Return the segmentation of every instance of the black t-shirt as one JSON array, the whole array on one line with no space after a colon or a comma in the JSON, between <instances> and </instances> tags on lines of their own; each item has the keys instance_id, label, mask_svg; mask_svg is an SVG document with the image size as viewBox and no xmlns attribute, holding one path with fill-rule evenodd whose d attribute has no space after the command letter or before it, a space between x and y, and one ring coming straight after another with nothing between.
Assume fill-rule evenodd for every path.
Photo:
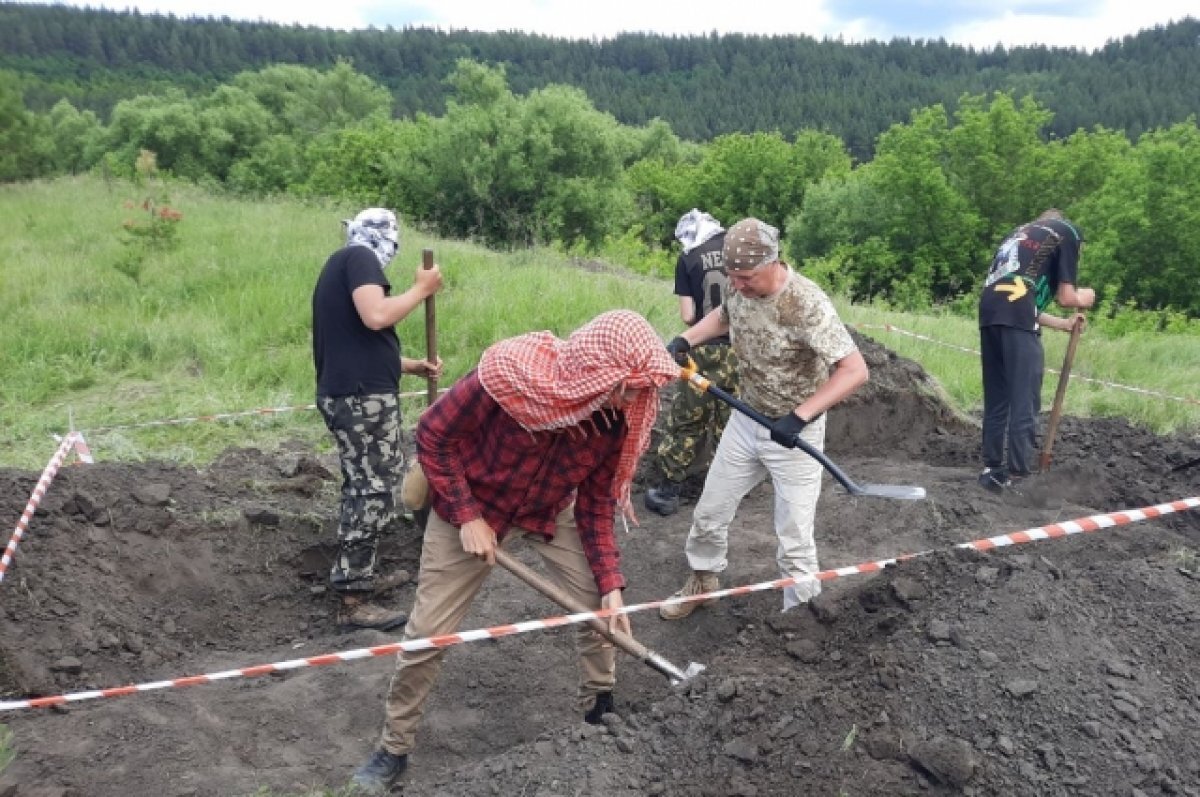
<instances>
[{"instance_id":1,"label":"black t-shirt","mask_svg":"<svg viewBox=\"0 0 1200 797\"><path fill-rule=\"evenodd\" d=\"M1083 238L1076 228L1065 220L1038 220L1019 227L1002 242L993 259L979 303L979 323L980 327L998 325L1034 331L1038 330L1037 316L1052 302L1060 284L1076 284L1080 246Z\"/></svg>"},{"instance_id":2,"label":"black t-shirt","mask_svg":"<svg viewBox=\"0 0 1200 797\"><path fill-rule=\"evenodd\" d=\"M675 273L675 295L692 298L695 306L697 321L722 304L726 294L728 282L722 253L725 234L719 233L692 250L679 256ZM729 343L728 335L709 340L705 343Z\"/></svg>"},{"instance_id":3,"label":"black t-shirt","mask_svg":"<svg viewBox=\"0 0 1200 797\"><path fill-rule=\"evenodd\" d=\"M397 392L401 373L399 341L393 326L373 331L363 323L353 302L352 292L363 285L380 285L387 296L391 287L375 254L368 247L355 245L340 249L329 257L316 284L312 300L313 330L313 353L317 379L317 396L336 396Z\"/></svg>"}]
</instances>

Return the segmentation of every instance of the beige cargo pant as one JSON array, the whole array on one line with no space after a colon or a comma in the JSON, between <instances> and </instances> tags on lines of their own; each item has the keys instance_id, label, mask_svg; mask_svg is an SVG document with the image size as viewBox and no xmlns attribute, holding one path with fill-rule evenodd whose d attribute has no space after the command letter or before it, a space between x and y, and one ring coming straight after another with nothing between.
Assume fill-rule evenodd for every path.
<instances>
[{"instance_id":1,"label":"beige cargo pant","mask_svg":"<svg viewBox=\"0 0 1200 797\"><path fill-rule=\"evenodd\" d=\"M684 547L689 566L696 571L723 572L727 566L729 528L740 502L749 491L769 476L775 489L774 522L778 544L776 562L782 576L797 579L797 584L783 589L783 611L788 610L817 596L822 584L814 577L819 571L817 549L814 537L815 511L821 488L822 466L801 450L786 448L772 441L769 431L741 413L734 412L727 424L694 511L693 522ZM824 415L805 427L800 435L817 450L823 449L825 420Z\"/></svg>"},{"instance_id":2,"label":"beige cargo pant","mask_svg":"<svg viewBox=\"0 0 1200 797\"><path fill-rule=\"evenodd\" d=\"M458 529L431 511L425 531L416 596L404 634L405 641L455 633L491 569L485 562L463 551ZM413 747L417 726L442 663L444 650L432 650L400 653L385 701L386 720L381 739L382 748L398 756L408 753ZM512 528L501 545L509 551L517 537L524 538L540 555L552 581L586 607L599 609L601 597L581 544L571 504L557 517L555 537L548 542L543 535ZM581 673L578 697L580 711L590 709L598 692L611 691L615 682L615 648L584 625L577 625L576 647L580 655Z\"/></svg>"}]
</instances>

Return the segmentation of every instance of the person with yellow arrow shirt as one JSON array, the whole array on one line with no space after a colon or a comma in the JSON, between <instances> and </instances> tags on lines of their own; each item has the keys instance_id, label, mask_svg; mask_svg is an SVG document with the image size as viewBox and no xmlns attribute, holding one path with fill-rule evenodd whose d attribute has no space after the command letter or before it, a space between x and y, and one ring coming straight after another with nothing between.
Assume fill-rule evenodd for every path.
<instances>
[{"instance_id":1,"label":"person with yellow arrow shirt","mask_svg":"<svg viewBox=\"0 0 1200 797\"><path fill-rule=\"evenodd\" d=\"M1080 310L1092 307L1096 297L1092 288L1077 288L1078 264L1084 238L1078 228L1052 207L1035 220L1017 228L1003 240L992 261L979 302L979 316L984 404L982 440L983 470L978 479L981 486L997 494L1013 486L1031 473L1036 457L1035 441L1045 357L1040 336L1042 326L1069 332L1077 317L1084 323L1081 313L1066 319L1044 311L1053 299L1060 307Z\"/></svg>"}]
</instances>

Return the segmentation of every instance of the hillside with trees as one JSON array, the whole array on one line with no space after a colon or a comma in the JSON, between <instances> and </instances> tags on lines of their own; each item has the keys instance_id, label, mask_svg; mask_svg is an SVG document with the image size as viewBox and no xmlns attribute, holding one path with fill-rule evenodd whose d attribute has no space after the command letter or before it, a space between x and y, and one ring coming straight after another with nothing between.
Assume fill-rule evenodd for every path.
<instances>
[{"instance_id":1,"label":"hillside with trees","mask_svg":"<svg viewBox=\"0 0 1200 797\"><path fill-rule=\"evenodd\" d=\"M694 37L628 34L606 40L578 41L515 32L483 33L422 29L342 31L215 19L191 19L69 7L4 3L0 5L0 67L20 74L24 96L31 109L46 111L62 98L104 116L119 100L174 87L192 93L211 90L242 72L282 62L326 70L342 59L390 91L396 117L443 113L452 90L444 81L460 58L504 66L510 86L519 95L556 83L579 87L597 108L632 126L662 118L680 137L698 142L733 132L820 130L838 137L857 160L868 159L878 135L917 108L939 104L953 112L961 96L1000 91L1034 99L1055 112L1046 132L1059 138L1099 125L1137 138L1145 131L1183 121L1200 106L1200 20L1190 18L1113 41L1094 53L1045 46L973 49L933 39L851 44L802 36L711 35Z\"/></svg>"},{"instance_id":2,"label":"hillside with trees","mask_svg":"<svg viewBox=\"0 0 1200 797\"><path fill-rule=\"evenodd\" d=\"M284 62L237 72L223 82L194 70L178 84L163 70L140 92L101 112L64 96L45 109L37 72L0 72L0 182L88 172L137 180L140 168L245 196L288 195L394 207L409 221L435 234L507 250L543 244L588 258L599 257L645 273L669 274L671 233L680 214L699 206L728 221L752 214L782 227L789 259L835 292L856 300L882 299L908 309L948 303L970 314L976 287L998 239L1051 205L1063 209L1088 235L1087 279L1098 288L1104 318L1134 311L1149 314L1136 323L1148 328L1197 328L1200 315L1200 127L1194 114L1158 127L1137 115L1139 132L1096 124L1059 136L1061 111L1029 93L1006 91L963 94L953 102L911 106L869 142L870 158L857 157L848 139L812 122L787 132L765 126L691 140L662 117L634 125L605 110L583 88L558 81L523 91L507 66L461 57L442 79L429 72L404 72L446 92L439 112L401 113L393 89L343 59L324 69ZM191 31L250 31L305 31L97 12L70 12L110 22ZM699 104L754 113L756 97L768 109L773 84L746 84L747 102ZM1182 97L1200 86L1177 75L1159 87ZM140 39L99 36L101 42L124 41L105 58L133 51ZM1094 56L1047 50L1048 63L1058 57L1097 63ZM1175 34L1200 25L1192 21L1144 36ZM159 41L160 49L191 40L181 33ZM839 45L828 52L858 59L860 50ZM734 38L713 39L715 52ZM307 31L352 40L357 35ZM764 52L783 40L763 39Z\"/></svg>"}]
</instances>

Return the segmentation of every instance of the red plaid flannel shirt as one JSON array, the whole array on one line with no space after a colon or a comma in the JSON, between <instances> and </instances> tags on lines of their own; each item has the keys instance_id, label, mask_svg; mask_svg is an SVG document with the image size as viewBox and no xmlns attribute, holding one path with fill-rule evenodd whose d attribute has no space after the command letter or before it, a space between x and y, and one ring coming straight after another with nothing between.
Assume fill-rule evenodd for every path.
<instances>
[{"instance_id":1,"label":"red plaid flannel shirt","mask_svg":"<svg viewBox=\"0 0 1200 797\"><path fill-rule=\"evenodd\" d=\"M613 482L627 428L620 414L615 422L597 412L591 422L557 431L531 433L523 428L484 390L474 370L457 383L421 416L416 433L418 458L431 487L432 506L439 516L457 527L482 516L502 540L507 529L514 527L553 537L556 517L575 499L575 517L583 548L601 595L625 586L613 527L614 517Z\"/></svg>"}]
</instances>

